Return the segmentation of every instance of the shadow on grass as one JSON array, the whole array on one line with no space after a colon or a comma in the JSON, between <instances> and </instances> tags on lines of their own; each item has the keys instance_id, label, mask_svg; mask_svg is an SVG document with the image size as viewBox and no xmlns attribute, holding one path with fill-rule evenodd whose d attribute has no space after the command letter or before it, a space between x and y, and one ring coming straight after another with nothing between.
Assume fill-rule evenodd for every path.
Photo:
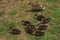
<instances>
[{"instance_id":1,"label":"shadow on grass","mask_svg":"<svg viewBox=\"0 0 60 40\"><path fill-rule=\"evenodd\" d=\"M44 10L36 10L32 9L30 10L26 10L26 12L39 12Z\"/></svg>"}]
</instances>

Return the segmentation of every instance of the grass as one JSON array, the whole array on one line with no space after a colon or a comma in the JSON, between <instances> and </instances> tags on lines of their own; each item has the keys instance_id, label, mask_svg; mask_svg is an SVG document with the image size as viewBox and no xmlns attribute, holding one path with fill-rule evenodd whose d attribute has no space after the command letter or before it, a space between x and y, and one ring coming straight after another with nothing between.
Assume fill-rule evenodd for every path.
<instances>
[{"instance_id":1,"label":"grass","mask_svg":"<svg viewBox=\"0 0 60 40\"><path fill-rule=\"evenodd\" d=\"M58 0L46 0L49 2L58 2Z\"/></svg>"},{"instance_id":2,"label":"grass","mask_svg":"<svg viewBox=\"0 0 60 40\"><path fill-rule=\"evenodd\" d=\"M44 11L40 12L26 12L26 10L30 10L31 8L31 6L27 5L27 2L26 2L27 0L26 1L22 0L21 1L21 2L19 6L21 6L19 8L11 10L9 14L8 12L6 15L7 15L8 14L8 18L4 18L3 16L5 16L5 15L4 15L6 10L1 12L0 13L0 40L60 40L60 25L59 27L60 23L60 8L58 8L56 2L57 4L59 0L41 0L41 2L43 3L42 6L43 4L46 8ZM29 21L34 25L36 25L37 21L37 20L33 18L37 17L35 16L36 14L39 15L40 14L45 16L46 17L51 18L51 22L47 25L49 25L48 29L44 31L45 33L45 35L40 37L39 35L39 37L30 35L27 35L25 32L24 34L25 31L24 30L25 26L23 26L21 21L24 20L28 20ZM10 29L11 28L19 28L17 29L21 30L22 33L19 35L13 35L9 33ZM31 1L34 3L36 2L36 0ZM40 1L40 0L37 0L37 3ZM16 15L17 15L17 16L16 17ZM8 19L9 19L9 20L8 21ZM24 37L24 38L23 39L23 37Z\"/></svg>"},{"instance_id":3,"label":"grass","mask_svg":"<svg viewBox=\"0 0 60 40\"><path fill-rule=\"evenodd\" d=\"M5 11L0 11L0 16L1 16L5 14Z\"/></svg>"},{"instance_id":4,"label":"grass","mask_svg":"<svg viewBox=\"0 0 60 40\"><path fill-rule=\"evenodd\" d=\"M60 14L60 9L56 9L53 15L56 19L58 17L59 19L60 15L59 12Z\"/></svg>"}]
</instances>

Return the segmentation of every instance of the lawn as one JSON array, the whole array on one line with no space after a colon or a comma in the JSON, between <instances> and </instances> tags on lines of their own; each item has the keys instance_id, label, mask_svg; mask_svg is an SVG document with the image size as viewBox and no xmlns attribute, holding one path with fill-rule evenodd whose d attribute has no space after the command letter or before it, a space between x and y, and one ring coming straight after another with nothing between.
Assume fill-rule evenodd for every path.
<instances>
[{"instance_id":1,"label":"lawn","mask_svg":"<svg viewBox=\"0 0 60 40\"><path fill-rule=\"evenodd\" d=\"M12 1L8 0L0 0L0 40L60 40L60 0L10 0ZM49 26L47 30L43 31L45 32L45 35L43 36L35 36L27 34L24 29L26 26L23 26L21 21L23 20L27 20L31 22L31 23L37 27L36 25L38 21L35 19L33 18L37 17L34 15L37 15L35 14L40 15L40 14L48 18L52 18L51 19L50 23L46 24ZM47 8L43 11L37 12L28 12L26 11L31 9L31 5L28 5L28 1L29 3L30 1L34 4L40 4L46 7ZM21 34L17 35L13 35L9 33L11 30L11 28L9 27L15 28L19 28L17 29L21 30Z\"/></svg>"}]
</instances>

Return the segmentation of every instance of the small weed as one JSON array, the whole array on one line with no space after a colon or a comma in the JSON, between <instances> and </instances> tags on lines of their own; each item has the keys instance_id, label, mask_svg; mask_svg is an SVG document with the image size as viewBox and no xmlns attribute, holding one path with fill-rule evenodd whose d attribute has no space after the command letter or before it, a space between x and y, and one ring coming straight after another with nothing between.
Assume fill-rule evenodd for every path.
<instances>
[{"instance_id":1,"label":"small weed","mask_svg":"<svg viewBox=\"0 0 60 40\"><path fill-rule=\"evenodd\" d=\"M9 14L12 16L16 14L17 12L16 8L15 10L12 10Z\"/></svg>"}]
</instances>

